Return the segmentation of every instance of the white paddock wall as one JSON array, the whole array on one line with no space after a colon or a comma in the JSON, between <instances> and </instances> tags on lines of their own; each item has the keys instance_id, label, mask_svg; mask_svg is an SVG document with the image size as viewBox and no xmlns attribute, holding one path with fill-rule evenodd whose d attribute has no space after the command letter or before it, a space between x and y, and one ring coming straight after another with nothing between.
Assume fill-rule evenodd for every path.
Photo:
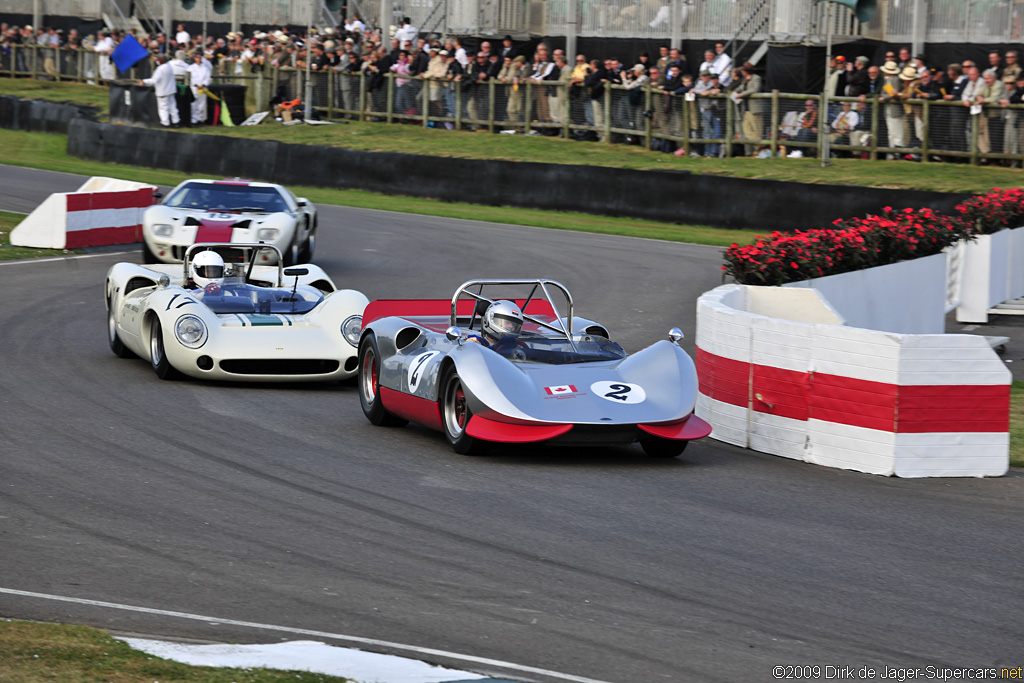
<instances>
[{"instance_id":1,"label":"white paddock wall","mask_svg":"<svg viewBox=\"0 0 1024 683\"><path fill-rule=\"evenodd\" d=\"M903 477L950 476L1000 476L1008 470L1009 372L983 337L970 335L904 334L849 327L817 290L725 285L702 295L697 306L697 365L700 387L696 413L713 425L713 438L758 451L832 467Z\"/></svg>"},{"instance_id":2,"label":"white paddock wall","mask_svg":"<svg viewBox=\"0 0 1024 683\"><path fill-rule=\"evenodd\" d=\"M785 284L783 287L814 288L842 315L848 326L908 334L942 334L945 328L946 303L947 259L946 252L930 256L867 269Z\"/></svg>"},{"instance_id":3,"label":"white paddock wall","mask_svg":"<svg viewBox=\"0 0 1024 683\"><path fill-rule=\"evenodd\" d=\"M988 323L988 310L997 304L1024 296L1024 227L978 236L975 240L964 243L963 268L960 304L956 311L956 321L966 323Z\"/></svg>"}]
</instances>

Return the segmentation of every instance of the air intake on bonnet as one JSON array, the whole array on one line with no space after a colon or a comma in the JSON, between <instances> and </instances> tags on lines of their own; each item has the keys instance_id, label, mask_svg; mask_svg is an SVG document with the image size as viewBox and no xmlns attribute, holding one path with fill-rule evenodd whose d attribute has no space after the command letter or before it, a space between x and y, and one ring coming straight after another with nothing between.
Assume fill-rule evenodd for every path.
<instances>
[{"instance_id":1,"label":"air intake on bonnet","mask_svg":"<svg viewBox=\"0 0 1024 683\"><path fill-rule=\"evenodd\" d=\"M243 375L314 375L327 374L337 371L340 364L338 360L314 359L237 359L233 360L222 360L219 364L221 369L225 372Z\"/></svg>"}]
</instances>

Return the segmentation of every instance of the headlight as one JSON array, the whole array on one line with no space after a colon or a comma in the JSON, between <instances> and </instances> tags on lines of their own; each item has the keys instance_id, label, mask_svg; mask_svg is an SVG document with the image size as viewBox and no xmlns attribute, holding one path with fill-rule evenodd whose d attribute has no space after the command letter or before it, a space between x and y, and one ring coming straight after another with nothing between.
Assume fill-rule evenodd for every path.
<instances>
[{"instance_id":1,"label":"headlight","mask_svg":"<svg viewBox=\"0 0 1024 683\"><path fill-rule=\"evenodd\" d=\"M207 328L204 322L199 318L193 315L184 315L178 319L175 325L175 334L179 342L186 347L194 349L201 347L207 339L208 335Z\"/></svg>"},{"instance_id":2,"label":"headlight","mask_svg":"<svg viewBox=\"0 0 1024 683\"><path fill-rule=\"evenodd\" d=\"M173 231L173 226L169 224L154 224L152 227L152 231L153 235L158 236L170 236Z\"/></svg>"},{"instance_id":3,"label":"headlight","mask_svg":"<svg viewBox=\"0 0 1024 683\"><path fill-rule=\"evenodd\" d=\"M357 315L348 318L343 322L340 329L347 342L354 347L358 347L362 323L362 317Z\"/></svg>"},{"instance_id":4,"label":"headlight","mask_svg":"<svg viewBox=\"0 0 1024 683\"><path fill-rule=\"evenodd\" d=\"M257 239L265 241L272 240L276 239L280 234L280 230L271 228L262 228L257 231Z\"/></svg>"}]
</instances>

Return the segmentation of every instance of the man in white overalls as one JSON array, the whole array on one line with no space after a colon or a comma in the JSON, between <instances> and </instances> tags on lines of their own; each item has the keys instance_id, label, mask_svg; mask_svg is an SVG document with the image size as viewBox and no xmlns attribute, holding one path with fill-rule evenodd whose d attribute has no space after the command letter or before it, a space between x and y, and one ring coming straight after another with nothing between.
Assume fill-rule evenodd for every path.
<instances>
[{"instance_id":1,"label":"man in white overalls","mask_svg":"<svg viewBox=\"0 0 1024 683\"><path fill-rule=\"evenodd\" d=\"M162 63L154 70L152 77L138 81L140 85L148 85L153 86L157 100L159 120L162 126L178 125L180 121L175 96L177 92L177 86L174 69L171 64L162 55L155 58Z\"/></svg>"},{"instance_id":2,"label":"man in white overalls","mask_svg":"<svg viewBox=\"0 0 1024 683\"><path fill-rule=\"evenodd\" d=\"M205 123L207 118L207 96L204 90L211 82L212 70L209 62L205 60L202 50L197 50L193 55L193 64L189 65L190 83L194 99L191 105L191 124L196 125Z\"/></svg>"}]
</instances>

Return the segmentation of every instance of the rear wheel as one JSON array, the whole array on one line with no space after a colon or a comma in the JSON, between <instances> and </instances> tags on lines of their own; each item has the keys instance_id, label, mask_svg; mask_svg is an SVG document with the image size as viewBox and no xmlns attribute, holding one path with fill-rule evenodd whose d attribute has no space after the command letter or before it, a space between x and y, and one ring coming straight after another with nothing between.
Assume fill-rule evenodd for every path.
<instances>
[{"instance_id":1,"label":"rear wheel","mask_svg":"<svg viewBox=\"0 0 1024 683\"><path fill-rule=\"evenodd\" d=\"M374 334L368 333L360 344L359 354L358 381L360 403L364 414L371 423L377 426L402 426L408 422L396 416L387 411L381 400L379 389L380 358Z\"/></svg>"},{"instance_id":2,"label":"rear wheel","mask_svg":"<svg viewBox=\"0 0 1024 683\"><path fill-rule=\"evenodd\" d=\"M154 318L151 326L150 337L151 366L158 377L163 380L175 380L181 377L181 373L171 365L166 356L162 328L159 319Z\"/></svg>"},{"instance_id":3,"label":"rear wheel","mask_svg":"<svg viewBox=\"0 0 1024 683\"><path fill-rule=\"evenodd\" d=\"M649 437L640 441L641 446L646 454L652 457L665 458L671 458L676 457L682 453L690 441L673 440L655 437Z\"/></svg>"},{"instance_id":4,"label":"rear wheel","mask_svg":"<svg viewBox=\"0 0 1024 683\"><path fill-rule=\"evenodd\" d=\"M487 447L487 443L471 436L466 433L466 428L472 416L472 412L467 402L462 381L453 365L445 373L441 383L441 415L445 433L453 449L457 453L465 455L478 455L484 453Z\"/></svg>"},{"instance_id":5,"label":"rear wheel","mask_svg":"<svg viewBox=\"0 0 1024 683\"><path fill-rule=\"evenodd\" d=\"M114 307L114 303L111 298L108 302L108 339L111 350L117 356L121 358L126 358L133 355L124 345L118 336Z\"/></svg>"}]
</instances>

